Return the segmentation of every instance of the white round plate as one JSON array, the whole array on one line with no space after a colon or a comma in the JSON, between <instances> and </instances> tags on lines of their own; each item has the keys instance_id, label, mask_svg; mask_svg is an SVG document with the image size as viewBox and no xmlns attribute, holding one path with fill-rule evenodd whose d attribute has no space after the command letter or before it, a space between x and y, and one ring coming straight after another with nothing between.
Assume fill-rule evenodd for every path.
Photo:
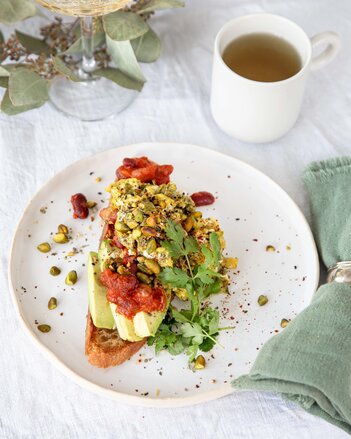
<instances>
[{"instance_id":1,"label":"white round plate","mask_svg":"<svg viewBox=\"0 0 351 439\"><path fill-rule=\"evenodd\" d=\"M248 372L261 347L272 336L281 330L281 318L292 319L309 303L317 285L319 274L318 258L312 235L306 220L296 205L282 189L265 175L248 165L233 158L208 149L186 144L154 144L146 143L113 149L76 162L53 177L35 196L26 209L15 233L9 267L10 288L18 314L26 331L47 358L64 373L85 388L119 401L146 406L185 406L217 398L232 393L231 380ZM218 218L227 242L226 254L239 258L238 269L233 273L229 296L217 295L214 301L221 313L221 327L234 326L234 329L220 332L219 344L209 353L205 355L207 364L204 370L194 372L188 367L186 355L172 357L166 351L156 356L152 347L145 347L130 360L119 366L103 370L90 366L84 353L84 340L87 306L86 260L89 251L97 250L102 227L96 211L108 203L108 195L103 189L114 180L115 170L125 157L143 155L162 164L174 164L172 179L181 190L188 192L209 191L218 197L214 205L202 208L204 215ZM96 221L72 219L70 196L77 191L98 203L94 216ZM72 228L72 241L65 245L53 243L52 236L61 222ZM66 272L77 270L79 279L75 287L67 287L64 282ZM35 247L46 240L52 244L52 250L49 254L40 253ZM57 297L58 307L50 312L47 307L50 296ZM48 271L53 264L59 266L63 273L53 278ZM37 328L38 323L52 325L51 333L41 333ZM257 299L262 293L270 299L265 306L258 306ZM73 256L66 256L74 247L79 251ZM272 252L265 251L268 244L276 249ZM101 182L96 182L96 177L102 177Z\"/></svg>"}]
</instances>

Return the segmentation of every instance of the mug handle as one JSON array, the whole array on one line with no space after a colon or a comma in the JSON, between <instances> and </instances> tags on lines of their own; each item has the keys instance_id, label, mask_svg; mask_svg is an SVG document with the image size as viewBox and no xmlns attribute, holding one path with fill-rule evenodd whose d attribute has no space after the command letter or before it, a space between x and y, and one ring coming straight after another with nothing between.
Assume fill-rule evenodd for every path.
<instances>
[{"instance_id":1,"label":"mug handle","mask_svg":"<svg viewBox=\"0 0 351 439\"><path fill-rule=\"evenodd\" d=\"M311 64L311 71L318 70L329 64L336 56L340 50L341 46L341 40L339 35L335 32L327 31L314 35L311 39L312 50L320 45L326 45L326 48L318 55L312 59Z\"/></svg>"}]
</instances>

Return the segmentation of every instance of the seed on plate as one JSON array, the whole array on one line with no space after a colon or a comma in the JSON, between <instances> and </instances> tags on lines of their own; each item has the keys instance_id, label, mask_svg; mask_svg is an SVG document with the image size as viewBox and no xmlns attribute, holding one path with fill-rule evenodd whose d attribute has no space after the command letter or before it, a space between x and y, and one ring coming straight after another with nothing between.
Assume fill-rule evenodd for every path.
<instances>
[{"instance_id":1,"label":"seed on plate","mask_svg":"<svg viewBox=\"0 0 351 439\"><path fill-rule=\"evenodd\" d=\"M284 319L281 320L280 325L283 329L284 328L289 324L289 320L288 320L284 318Z\"/></svg>"},{"instance_id":2,"label":"seed on plate","mask_svg":"<svg viewBox=\"0 0 351 439\"><path fill-rule=\"evenodd\" d=\"M55 297L51 297L48 302L48 309L51 310L55 309L57 306L57 299Z\"/></svg>"},{"instance_id":3,"label":"seed on plate","mask_svg":"<svg viewBox=\"0 0 351 439\"><path fill-rule=\"evenodd\" d=\"M102 178L101 180L101 177L96 177L95 180L97 182L101 182Z\"/></svg>"},{"instance_id":4,"label":"seed on plate","mask_svg":"<svg viewBox=\"0 0 351 439\"><path fill-rule=\"evenodd\" d=\"M73 250L67 253L68 258L69 257L71 257L75 255L77 253Z\"/></svg>"},{"instance_id":5,"label":"seed on plate","mask_svg":"<svg viewBox=\"0 0 351 439\"><path fill-rule=\"evenodd\" d=\"M40 244L37 247L37 249L41 252L46 253L50 251L51 249L51 247L49 243L45 242Z\"/></svg>"},{"instance_id":6,"label":"seed on plate","mask_svg":"<svg viewBox=\"0 0 351 439\"><path fill-rule=\"evenodd\" d=\"M70 286L74 285L77 281L77 272L73 270L68 273L65 280L65 283Z\"/></svg>"},{"instance_id":7,"label":"seed on plate","mask_svg":"<svg viewBox=\"0 0 351 439\"><path fill-rule=\"evenodd\" d=\"M266 247L266 251L269 252L275 252L276 250L274 246L272 245L267 245Z\"/></svg>"},{"instance_id":8,"label":"seed on plate","mask_svg":"<svg viewBox=\"0 0 351 439\"><path fill-rule=\"evenodd\" d=\"M50 269L50 274L53 276L58 276L61 272L61 270L56 266L52 266Z\"/></svg>"},{"instance_id":9,"label":"seed on plate","mask_svg":"<svg viewBox=\"0 0 351 439\"><path fill-rule=\"evenodd\" d=\"M56 233L53 238L53 239L55 243L63 244L68 242L69 241L67 236L63 233Z\"/></svg>"},{"instance_id":10,"label":"seed on plate","mask_svg":"<svg viewBox=\"0 0 351 439\"><path fill-rule=\"evenodd\" d=\"M69 230L67 226L63 224L60 224L58 227L58 233L67 234L69 233Z\"/></svg>"},{"instance_id":11,"label":"seed on plate","mask_svg":"<svg viewBox=\"0 0 351 439\"><path fill-rule=\"evenodd\" d=\"M37 326L38 330L41 332L46 333L50 332L51 328L51 326L46 324L41 324Z\"/></svg>"},{"instance_id":12,"label":"seed on plate","mask_svg":"<svg viewBox=\"0 0 351 439\"><path fill-rule=\"evenodd\" d=\"M194 369L198 370L203 369L205 368L206 364L205 358L201 355L200 355L195 359Z\"/></svg>"},{"instance_id":13,"label":"seed on plate","mask_svg":"<svg viewBox=\"0 0 351 439\"><path fill-rule=\"evenodd\" d=\"M90 209L94 208L97 204L95 201L87 201L87 207Z\"/></svg>"},{"instance_id":14,"label":"seed on plate","mask_svg":"<svg viewBox=\"0 0 351 439\"><path fill-rule=\"evenodd\" d=\"M268 300L267 296L263 295L260 295L258 298L257 303L258 301L259 306L265 306L263 305L267 304Z\"/></svg>"}]
</instances>

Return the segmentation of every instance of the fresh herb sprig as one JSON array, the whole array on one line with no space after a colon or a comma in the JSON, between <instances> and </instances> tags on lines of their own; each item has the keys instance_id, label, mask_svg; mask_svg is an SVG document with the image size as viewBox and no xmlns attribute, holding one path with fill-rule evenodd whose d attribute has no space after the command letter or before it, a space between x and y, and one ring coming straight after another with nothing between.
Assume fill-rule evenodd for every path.
<instances>
[{"instance_id":1,"label":"fresh herb sprig","mask_svg":"<svg viewBox=\"0 0 351 439\"><path fill-rule=\"evenodd\" d=\"M186 289L191 305L191 310L178 310L172 306L169 311L165 320L160 326L156 335L148 340L148 345L155 345L156 352L166 348L173 356L185 351L189 358L190 363L194 360L199 350L207 352L217 343L216 338L220 330L219 325L219 315L218 311L208 306L201 309L201 302L210 295L220 292L222 287L223 275L219 271L222 255L218 234L214 232L209 235L209 248L204 244L200 246L195 238L188 235L180 224L168 219L165 231L168 240L162 242L162 246L166 249L174 261L184 258L186 270L176 267L168 267L163 269L159 276L160 281L167 287ZM191 256L195 253L201 253L203 262L195 266L191 265Z\"/></svg>"},{"instance_id":2,"label":"fresh herb sprig","mask_svg":"<svg viewBox=\"0 0 351 439\"><path fill-rule=\"evenodd\" d=\"M209 237L210 249L204 243L200 248L195 238L188 236L182 226L168 219L165 231L168 241L163 241L162 245L176 262L181 256L185 259L187 267L186 271L176 267L170 267L164 268L159 276L159 278L164 285L179 288L185 288L188 293L191 304L192 314L190 321L193 321L195 317L199 312L201 301L210 295L219 292L221 288L223 276L218 271L221 259L221 247L217 232L212 232ZM202 252L204 262L192 268L190 261L190 254Z\"/></svg>"}]
</instances>

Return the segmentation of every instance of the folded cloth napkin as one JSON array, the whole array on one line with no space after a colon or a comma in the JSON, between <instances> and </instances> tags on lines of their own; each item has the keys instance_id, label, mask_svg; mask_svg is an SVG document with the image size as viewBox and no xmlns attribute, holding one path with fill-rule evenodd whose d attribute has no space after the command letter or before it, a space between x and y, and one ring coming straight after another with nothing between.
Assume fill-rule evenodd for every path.
<instances>
[{"instance_id":1,"label":"folded cloth napkin","mask_svg":"<svg viewBox=\"0 0 351 439\"><path fill-rule=\"evenodd\" d=\"M321 417L351 434L351 285L333 282L319 287L310 305L303 311L280 333L269 340L262 348L249 374L232 381L233 386L239 389L268 390L281 393L286 398L297 403L308 412ZM304 178L310 198L313 229L320 254L327 268L338 262L351 260L351 158L339 158L311 164L304 174Z\"/></svg>"}]
</instances>

